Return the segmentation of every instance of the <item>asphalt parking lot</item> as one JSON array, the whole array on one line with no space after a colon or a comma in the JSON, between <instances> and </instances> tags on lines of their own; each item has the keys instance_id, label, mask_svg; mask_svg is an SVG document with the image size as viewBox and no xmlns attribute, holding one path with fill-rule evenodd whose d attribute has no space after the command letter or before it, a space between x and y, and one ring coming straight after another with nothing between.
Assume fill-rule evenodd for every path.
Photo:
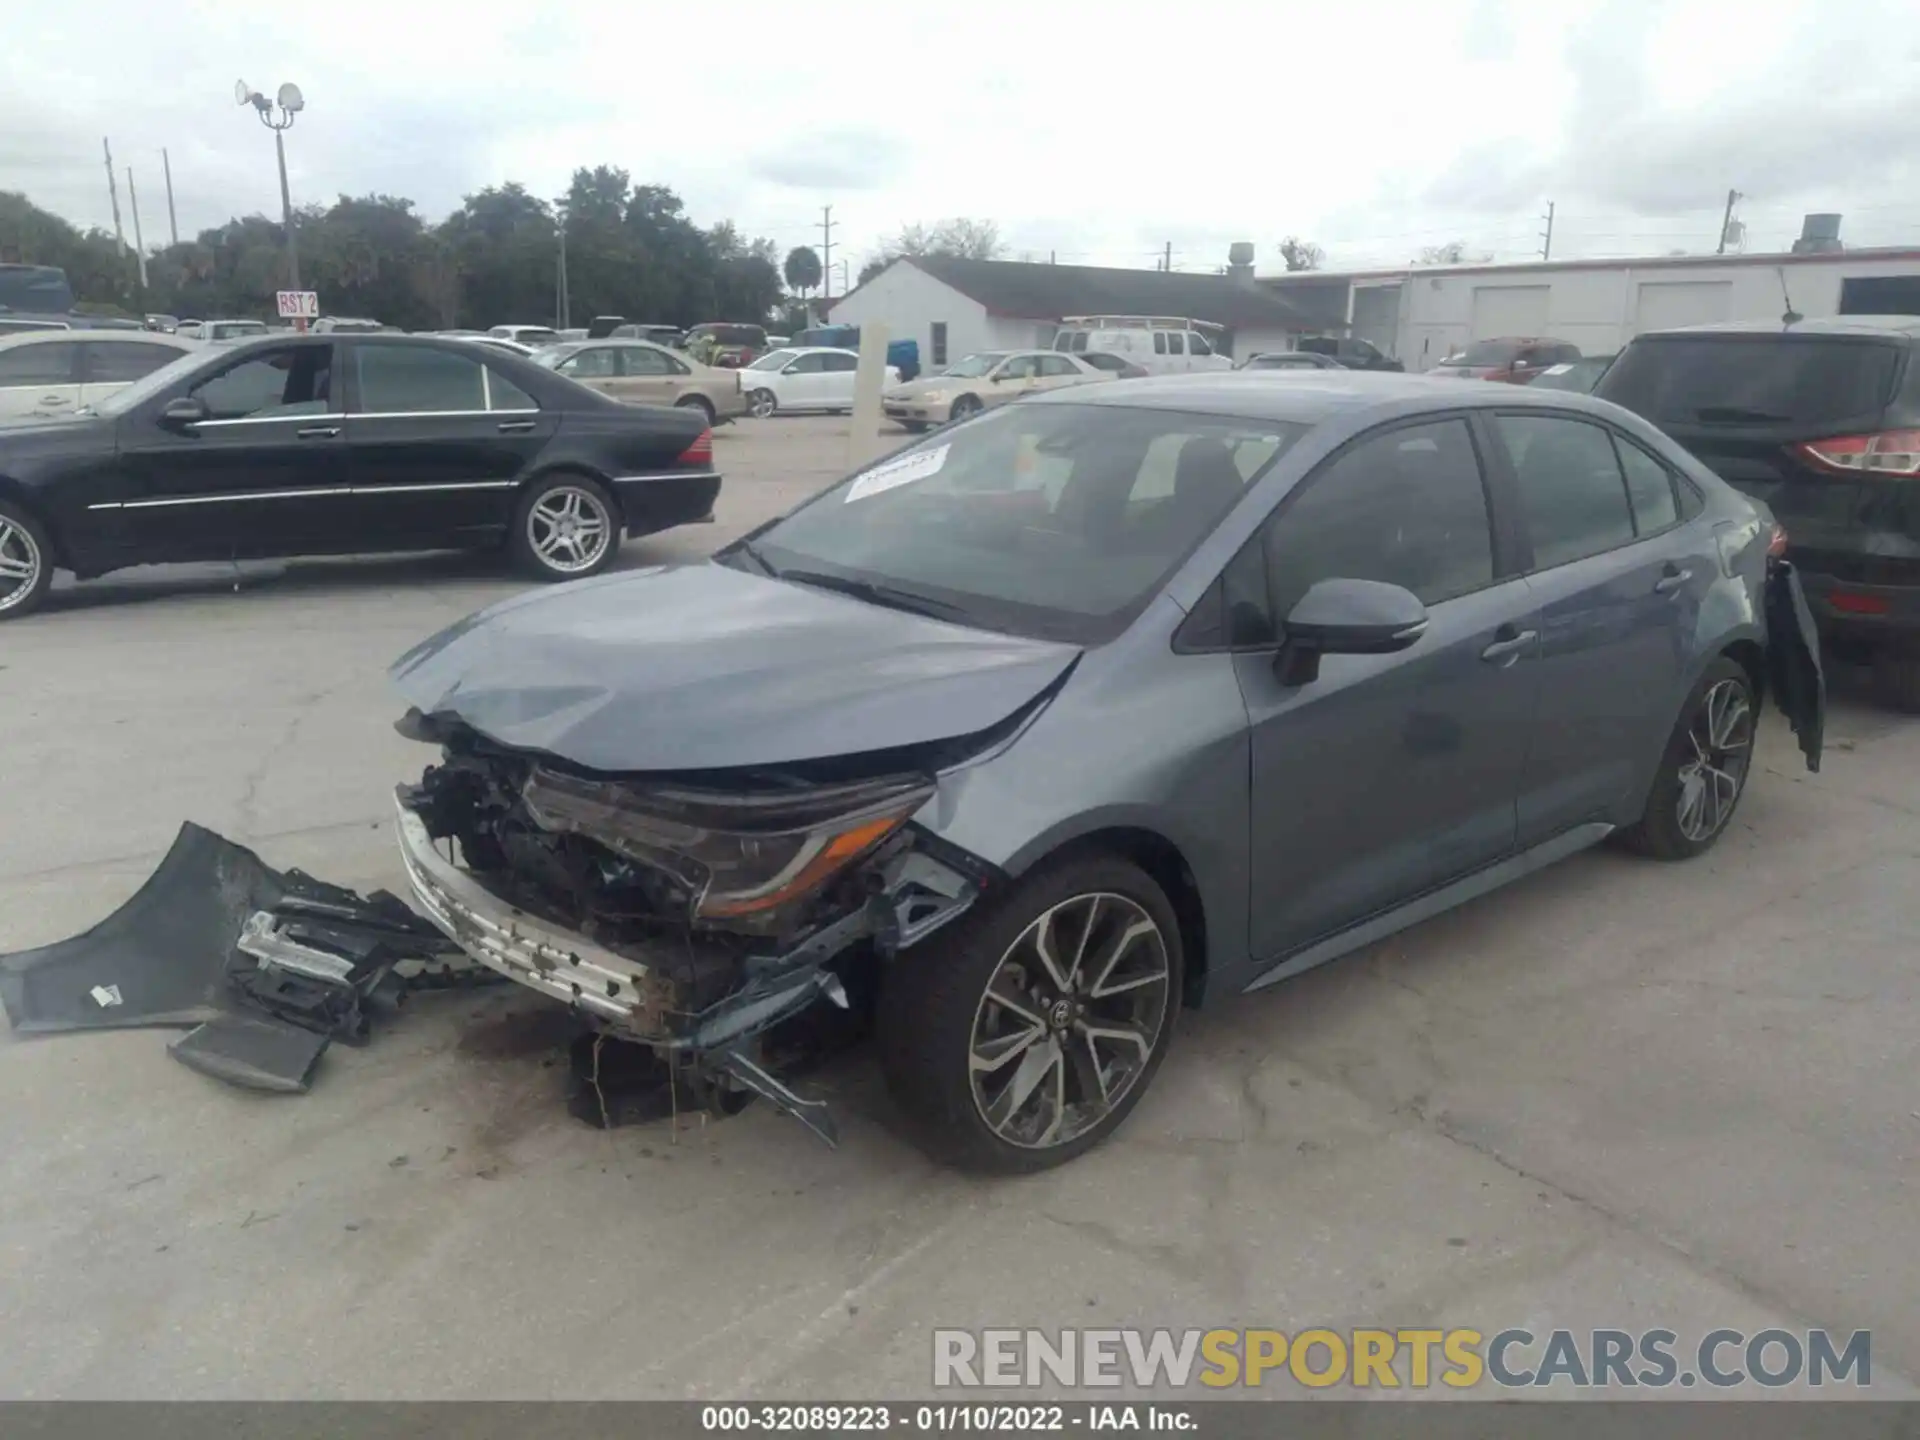
<instances>
[{"instance_id":1,"label":"asphalt parking lot","mask_svg":"<svg viewBox=\"0 0 1920 1440\"><path fill-rule=\"evenodd\" d=\"M1920 841L1920 724L1837 697L1824 773L1808 776L1777 713L1734 829L1704 860L1676 867L1594 852L1302 979L1187 1023L1154 1089L1118 1140L1063 1170L1020 1182L980 1182L937 1171L900 1137L870 1056L852 1053L815 1080L842 1114L837 1153L764 1106L706 1125L591 1131L562 1108L564 1014L518 993L425 996L365 1050L331 1050L311 1095L273 1099L222 1088L168 1060L163 1032L0 1040L0 1262L10 1316L0 1395L37 1398L906 1397L929 1392L932 1326L1592 1327L1871 1329L1875 1393L1901 1393L1920 1356L1920 987L1915 977ZM145 572L62 589L46 614L0 631L0 951L52 941L91 926L142 882L186 818L337 883L404 888L387 826L391 789L430 757L394 734L385 665L424 634L520 586L481 557L435 557ZM720 522L628 544L623 565L697 556L840 473L846 421L775 419L722 432Z\"/></svg>"}]
</instances>

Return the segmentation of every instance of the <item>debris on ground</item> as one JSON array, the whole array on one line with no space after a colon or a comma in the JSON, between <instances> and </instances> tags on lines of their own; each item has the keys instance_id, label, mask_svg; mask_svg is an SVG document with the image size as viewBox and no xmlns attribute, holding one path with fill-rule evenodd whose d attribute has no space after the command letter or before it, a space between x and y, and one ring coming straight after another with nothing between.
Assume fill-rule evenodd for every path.
<instances>
[{"instance_id":1,"label":"debris on ground","mask_svg":"<svg viewBox=\"0 0 1920 1440\"><path fill-rule=\"evenodd\" d=\"M85 934L44 947L0 956L0 1001L15 1032L31 1034L137 1027L190 1028L168 1053L195 1071L253 1090L305 1093L324 1052L335 1039L354 1046L367 1043L375 1011L393 1009L413 990L495 983L494 974L471 961L436 928L388 891L362 896L294 870L273 871L255 853L189 821L147 883L121 907Z\"/></svg>"}]
</instances>

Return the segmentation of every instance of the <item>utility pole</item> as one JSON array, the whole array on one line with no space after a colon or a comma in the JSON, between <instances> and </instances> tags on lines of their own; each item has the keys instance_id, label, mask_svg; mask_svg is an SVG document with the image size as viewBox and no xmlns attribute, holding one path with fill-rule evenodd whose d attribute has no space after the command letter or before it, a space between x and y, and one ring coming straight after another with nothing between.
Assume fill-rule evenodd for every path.
<instances>
[{"instance_id":1,"label":"utility pole","mask_svg":"<svg viewBox=\"0 0 1920 1440\"><path fill-rule=\"evenodd\" d=\"M1553 227L1555 212L1555 205L1550 201L1547 213L1544 218L1545 224L1545 229L1541 237L1543 242L1541 254L1543 261L1550 259Z\"/></svg>"},{"instance_id":2,"label":"utility pole","mask_svg":"<svg viewBox=\"0 0 1920 1440\"><path fill-rule=\"evenodd\" d=\"M110 197L117 242L123 250L125 246L121 215L117 194L117 182L112 162L109 140L103 136L103 151L106 169L109 181Z\"/></svg>"},{"instance_id":3,"label":"utility pole","mask_svg":"<svg viewBox=\"0 0 1920 1440\"><path fill-rule=\"evenodd\" d=\"M147 263L138 209L133 170L128 166L127 173L129 199L136 239L135 246L140 287L144 293L148 283Z\"/></svg>"},{"instance_id":4,"label":"utility pole","mask_svg":"<svg viewBox=\"0 0 1920 1440\"><path fill-rule=\"evenodd\" d=\"M177 246L179 241L169 158L167 150L163 148L162 152L169 221L171 245Z\"/></svg>"},{"instance_id":5,"label":"utility pole","mask_svg":"<svg viewBox=\"0 0 1920 1440\"><path fill-rule=\"evenodd\" d=\"M557 233L558 245L556 284L556 328L562 330L570 327L570 299L567 266L566 236L567 214L563 205L559 210Z\"/></svg>"},{"instance_id":6,"label":"utility pole","mask_svg":"<svg viewBox=\"0 0 1920 1440\"><path fill-rule=\"evenodd\" d=\"M1734 189L1729 189L1727 196L1716 254L1725 254L1728 234L1732 220L1733 209L1738 200L1743 197Z\"/></svg>"},{"instance_id":7,"label":"utility pole","mask_svg":"<svg viewBox=\"0 0 1920 1440\"><path fill-rule=\"evenodd\" d=\"M1170 273L1171 269L1172 246L1170 241L1166 243L1160 268L1163 272Z\"/></svg>"},{"instance_id":8,"label":"utility pole","mask_svg":"<svg viewBox=\"0 0 1920 1440\"><path fill-rule=\"evenodd\" d=\"M832 287L831 254L832 244L831 237L835 224L832 219L832 205L823 206L823 218L820 226L823 238L821 254L824 294L821 299L823 304L830 300Z\"/></svg>"}]
</instances>

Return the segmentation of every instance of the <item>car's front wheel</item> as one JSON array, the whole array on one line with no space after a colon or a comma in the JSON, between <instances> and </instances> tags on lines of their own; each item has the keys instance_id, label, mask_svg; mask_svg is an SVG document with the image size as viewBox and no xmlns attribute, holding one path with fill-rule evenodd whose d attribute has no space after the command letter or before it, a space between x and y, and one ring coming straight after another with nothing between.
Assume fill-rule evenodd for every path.
<instances>
[{"instance_id":1,"label":"car's front wheel","mask_svg":"<svg viewBox=\"0 0 1920 1440\"><path fill-rule=\"evenodd\" d=\"M1901 652L1877 655L1872 662L1872 682L1875 695L1883 705L1909 713L1920 714L1920 657ZM4 584L4 578L0 576L0 584Z\"/></svg>"},{"instance_id":2,"label":"car's front wheel","mask_svg":"<svg viewBox=\"0 0 1920 1440\"><path fill-rule=\"evenodd\" d=\"M50 538L38 521L19 508L0 501L0 621L22 617L38 608L51 585L53 568L53 552Z\"/></svg>"},{"instance_id":3,"label":"car's front wheel","mask_svg":"<svg viewBox=\"0 0 1920 1440\"><path fill-rule=\"evenodd\" d=\"M1728 657L1715 660L1689 696L1664 753L1641 819L1621 836L1629 847L1662 860L1688 859L1711 848L1724 833L1741 798L1749 774L1758 721L1758 705L1753 683L1745 669Z\"/></svg>"},{"instance_id":4,"label":"car's front wheel","mask_svg":"<svg viewBox=\"0 0 1920 1440\"><path fill-rule=\"evenodd\" d=\"M772 391L764 388L753 392L749 398L749 411L756 418L769 418L776 412L778 405L777 398Z\"/></svg>"},{"instance_id":5,"label":"car's front wheel","mask_svg":"<svg viewBox=\"0 0 1920 1440\"><path fill-rule=\"evenodd\" d=\"M1064 860L1035 871L997 902L893 960L884 976L879 1023L882 1063L890 1088L930 1155L962 1169L1002 1174L1039 1171L1072 1159L1114 1132L1141 1098L1167 1050L1179 1001L1183 956L1176 918L1162 889L1126 859L1098 854Z\"/></svg>"},{"instance_id":6,"label":"car's front wheel","mask_svg":"<svg viewBox=\"0 0 1920 1440\"><path fill-rule=\"evenodd\" d=\"M620 543L619 515L611 497L599 482L582 474L558 473L537 481L522 498L516 510L509 543L519 568L545 580L572 580L598 573L611 563Z\"/></svg>"},{"instance_id":7,"label":"car's front wheel","mask_svg":"<svg viewBox=\"0 0 1920 1440\"><path fill-rule=\"evenodd\" d=\"M968 394L959 396L952 402L949 414L950 423L960 422L980 412L982 408L982 402L975 396Z\"/></svg>"}]
</instances>

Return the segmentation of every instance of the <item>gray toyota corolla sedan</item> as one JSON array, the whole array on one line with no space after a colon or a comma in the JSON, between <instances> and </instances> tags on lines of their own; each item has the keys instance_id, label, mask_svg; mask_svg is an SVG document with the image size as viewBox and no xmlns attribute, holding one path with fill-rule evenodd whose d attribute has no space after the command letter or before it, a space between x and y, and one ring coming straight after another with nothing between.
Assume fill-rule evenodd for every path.
<instances>
[{"instance_id":1,"label":"gray toyota corolla sedan","mask_svg":"<svg viewBox=\"0 0 1920 1440\"><path fill-rule=\"evenodd\" d=\"M1824 699L1812 629L1773 519L1632 414L1578 395L1332 371L1124 380L1024 401L940 432L856 474L704 562L614 575L504 601L424 643L395 664L408 734L442 747L442 759L398 793L400 845L419 903L472 956L653 1052L684 1098L766 1097L830 1137L831 1117L782 1078L782 1034L828 1007L872 1010L890 1088L933 1154L974 1169L1024 1172L1063 1162L1114 1131L1150 1085L1183 1008L1224 1000L1297 974L1614 835L1660 860L1697 856L1722 835L1745 786L1764 697L1778 701L1817 768Z\"/></svg>"}]
</instances>

